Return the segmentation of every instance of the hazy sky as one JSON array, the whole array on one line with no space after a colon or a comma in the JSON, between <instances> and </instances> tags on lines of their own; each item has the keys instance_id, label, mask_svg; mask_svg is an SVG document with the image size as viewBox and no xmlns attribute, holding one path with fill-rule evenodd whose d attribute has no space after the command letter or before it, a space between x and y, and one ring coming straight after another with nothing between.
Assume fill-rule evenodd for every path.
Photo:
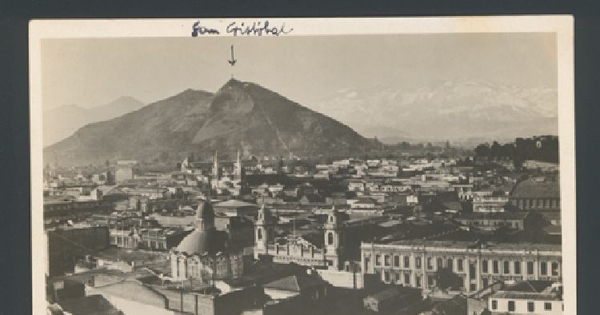
<instances>
[{"instance_id":1,"label":"hazy sky","mask_svg":"<svg viewBox=\"0 0 600 315\"><path fill-rule=\"evenodd\" d=\"M228 80L233 72L236 78L260 84L308 107L325 96L343 88L362 88L378 85L395 86L399 88L412 88L457 78L492 81L500 84L536 87L540 86L557 88L557 62L555 33L491 33L486 34L425 34L337 36L239 37L158 38L121 39L47 39L42 42L42 97L44 109L71 104L90 107L107 103L121 96L131 96L147 103L160 100L190 88L214 92ZM238 62L233 68L227 63L233 43Z\"/></svg>"}]
</instances>

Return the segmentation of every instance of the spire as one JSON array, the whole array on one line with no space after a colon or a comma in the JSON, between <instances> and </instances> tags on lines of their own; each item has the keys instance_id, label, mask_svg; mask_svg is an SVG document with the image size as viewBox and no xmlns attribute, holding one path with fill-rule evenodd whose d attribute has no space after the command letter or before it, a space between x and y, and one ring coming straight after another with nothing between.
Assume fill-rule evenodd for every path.
<instances>
[{"instance_id":1,"label":"spire","mask_svg":"<svg viewBox=\"0 0 600 315\"><path fill-rule=\"evenodd\" d=\"M212 172L213 178L215 178L218 182L219 178L219 174L218 157L218 152L216 149L215 152L213 159L213 165Z\"/></svg>"},{"instance_id":2,"label":"spire","mask_svg":"<svg viewBox=\"0 0 600 315\"><path fill-rule=\"evenodd\" d=\"M238 180L242 180L242 166L240 150L238 148L237 154L237 158L234 170L234 179Z\"/></svg>"}]
</instances>

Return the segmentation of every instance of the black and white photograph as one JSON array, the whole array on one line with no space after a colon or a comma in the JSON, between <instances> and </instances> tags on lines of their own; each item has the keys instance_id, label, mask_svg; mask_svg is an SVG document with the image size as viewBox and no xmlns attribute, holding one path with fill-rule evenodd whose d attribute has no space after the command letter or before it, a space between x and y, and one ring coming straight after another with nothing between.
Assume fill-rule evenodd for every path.
<instances>
[{"instance_id":1,"label":"black and white photograph","mask_svg":"<svg viewBox=\"0 0 600 315\"><path fill-rule=\"evenodd\" d=\"M41 20L30 23L30 59L33 293L34 313L85 315L288 315L469 315L574 314L576 295L573 21L569 16L494 17L261 19Z\"/></svg>"}]
</instances>

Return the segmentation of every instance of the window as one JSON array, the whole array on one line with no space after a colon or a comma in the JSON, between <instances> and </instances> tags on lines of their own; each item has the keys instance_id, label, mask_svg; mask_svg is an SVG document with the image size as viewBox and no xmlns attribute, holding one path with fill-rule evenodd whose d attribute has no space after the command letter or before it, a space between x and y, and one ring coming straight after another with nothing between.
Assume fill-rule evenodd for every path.
<instances>
[{"instance_id":1,"label":"window","mask_svg":"<svg viewBox=\"0 0 600 315\"><path fill-rule=\"evenodd\" d=\"M488 261L486 260L482 260L482 273L488 273Z\"/></svg>"},{"instance_id":2,"label":"window","mask_svg":"<svg viewBox=\"0 0 600 315\"><path fill-rule=\"evenodd\" d=\"M498 306L498 301L496 300L492 300L491 303L491 308L492 310L496 310Z\"/></svg>"},{"instance_id":3,"label":"window","mask_svg":"<svg viewBox=\"0 0 600 315\"><path fill-rule=\"evenodd\" d=\"M375 257L375 264L376 266L380 266L381 264L381 257L378 253Z\"/></svg>"},{"instance_id":4,"label":"window","mask_svg":"<svg viewBox=\"0 0 600 315\"><path fill-rule=\"evenodd\" d=\"M443 267L443 259L439 258L437 260L437 269L439 269Z\"/></svg>"},{"instance_id":5,"label":"window","mask_svg":"<svg viewBox=\"0 0 600 315\"><path fill-rule=\"evenodd\" d=\"M510 272L510 270L509 261L504 261L503 264L503 273L505 274L509 274Z\"/></svg>"},{"instance_id":6,"label":"window","mask_svg":"<svg viewBox=\"0 0 600 315\"><path fill-rule=\"evenodd\" d=\"M499 272L499 265L497 260L494 260L493 263L493 272L494 274L498 274Z\"/></svg>"},{"instance_id":7,"label":"window","mask_svg":"<svg viewBox=\"0 0 600 315\"><path fill-rule=\"evenodd\" d=\"M527 273L528 275L532 275L534 272L534 263L530 261L528 262L527 263Z\"/></svg>"},{"instance_id":8,"label":"window","mask_svg":"<svg viewBox=\"0 0 600 315\"><path fill-rule=\"evenodd\" d=\"M454 259L450 258L448 259L447 260L447 268L451 270L453 270L453 260Z\"/></svg>"},{"instance_id":9,"label":"window","mask_svg":"<svg viewBox=\"0 0 600 315\"><path fill-rule=\"evenodd\" d=\"M515 302L513 301L508 301L508 311L513 312L515 311Z\"/></svg>"},{"instance_id":10,"label":"window","mask_svg":"<svg viewBox=\"0 0 600 315\"><path fill-rule=\"evenodd\" d=\"M394 267L400 267L400 256L396 256L398 255L394 256Z\"/></svg>"},{"instance_id":11,"label":"window","mask_svg":"<svg viewBox=\"0 0 600 315\"><path fill-rule=\"evenodd\" d=\"M528 312L534 312L535 307L534 306L534 302L530 301L527 304Z\"/></svg>"},{"instance_id":12,"label":"window","mask_svg":"<svg viewBox=\"0 0 600 315\"><path fill-rule=\"evenodd\" d=\"M514 264L514 273L520 275L521 273L521 262L519 261L515 261Z\"/></svg>"},{"instance_id":13,"label":"window","mask_svg":"<svg viewBox=\"0 0 600 315\"><path fill-rule=\"evenodd\" d=\"M389 282L390 280L390 276L389 272L385 271L383 272L384 280L385 282Z\"/></svg>"},{"instance_id":14,"label":"window","mask_svg":"<svg viewBox=\"0 0 600 315\"><path fill-rule=\"evenodd\" d=\"M544 309L547 310L552 310L552 303L548 302L545 302L544 305Z\"/></svg>"},{"instance_id":15,"label":"window","mask_svg":"<svg viewBox=\"0 0 600 315\"><path fill-rule=\"evenodd\" d=\"M416 257L415 260L416 269L417 268L421 268L421 259L420 257Z\"/></svg>"},{"instance_id":16,"label":"window","mask_svg":"<svg viewBox=\"0 0 600 315\"><path fill-rule=\"evenodd\" d=\"M329 232L328 235L328 242L327 240L328 245L333 245L334 243L334 237L333 232Z\"/></svg>"},{"instance_id":17,"label":"window","mask_svg":"<svg viewBox=\"0 0 600 315\"><path fill-rule=\"evenodd\" d=\"M557 262L552 262L551 267L552 276L558 276L559 274L559 267Z\"/></svg>"},{"instance_id":18,"label":"window","mask_svg":"<svg viewBox=\"0 0 600 315\"><path fill-rule=\"evenodd\" d=\"M542 275L546 275L547 273L547 266L546 262L541 262L540 265L540 272Z\"/></svg>"},{"instance_id":19,"label":"window","mask_svg":"<svg viewBox=\"0 0 600 315\"><path fill-rule=\"evenodd\" d=\"M416 287L421 287L421 277L419 276L414 277L416 278Z\"/></svg>"},{"instance_id":20,"label":"window","mask_svg":"<svg viewBox=\"0 0 600 315\"><path fill-rule=\"evenodd\" d=\"M410 274L408 273L404 273L404 284L410 284Z\"/></svg>"},{"instance_id":21,"label":"window","mask_svg":"<svg viewBox=\"0 0 600 315\"><path fill-rule=\"evenodd\" d=\"M458 271L463 271L463 259L458 259L457 261L457 265Z\"/></svg>"},{"instance_id":22,"label":"window","mask_svg":"<svg viewBox=\"0 0 600 315\"><path fill-rule=\"evenodd\" d=\"M410 260L409 256L404 256L404 267L406 268L410 268Z\"/></svg>"},{"instance_id":23,"label":"window","mask_svg":"<svg viewBox=\"0 0 600 315\"><path fill-rule=\"evenodd\" d=\"M427 260L427 268L428 270L432 270L433 268L432 262L432 258L430 257L428 257Z\"/></svg>"},{"instance_id":24,"label":"window","mask_svg":"<svg viewBox=\"0 0 600 315\"><path fill-rule=\"evenodd\" d=\"M391 262L390 260L390 256L388 255L384 255L384 265L386 266L390 266Z\"/></svg>"}]
</instances>

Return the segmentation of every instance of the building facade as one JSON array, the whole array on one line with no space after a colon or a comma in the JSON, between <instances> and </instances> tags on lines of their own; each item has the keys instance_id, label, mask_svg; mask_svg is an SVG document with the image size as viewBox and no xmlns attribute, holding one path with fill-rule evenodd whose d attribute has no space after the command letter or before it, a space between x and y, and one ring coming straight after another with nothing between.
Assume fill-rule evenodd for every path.
<instances>
[{"instance_id":1,"label":"building facade","mask_svg":"<svg viewBox=\"0 0 600 315\"><path fill-rule=\"evenodd\" d=\"M215 215L212 206L208 200L198 206L196 216L196 227L194 231L183 239L176 248L173 248L170 253L171 269L171 277L178 280L191 279L197 279L206 282L213 281L217 279L232 279L240 277L243 273L243 261L242 252L231 248L229 238L226 232L222 231L218 231L215 227Z\"/></svg>"},{"instance_id":2,"label":"building facade","mask_svg":"<svg viewBox=\"0 0 600 315\"><path fill-rule=\"evenodd\" d=\"M304 237L300 236L287 237L283 243L275 242L273 235L273 229L275 220L268 209L263 205L259 211L257 220L255 223L255 238L254 255L256 260L263 256L268 256L272 258L273 262L280 263L295 263L301 265L317 267L324 267L335 270L342 270L345 259L345 227L341 213L334 208L329 211L327 220L323 227L324 232L322 236L322 240L310 241Z\"/></svg>"},{"instance_id":3,"label":"building facade","mask_svg":"<svg viewBox=\"0 0 600 315\"><path fill-rule=\"evenodd\" d=\"M403 240L386 244L366 243L361 243L361 258L362 272L368 274L378 274L383 282L401 284L407 286L425 289L433 289L436 285L436 271L442 268L448 268L462 279L463 285L461 290L467 292L477 291L487 286L497 280L545 280L560 281L562 276L561 246L544 244L511 244L507 243L491 244L474 244L470 242L421 240Z\"/></svg>"}]
</instances>

